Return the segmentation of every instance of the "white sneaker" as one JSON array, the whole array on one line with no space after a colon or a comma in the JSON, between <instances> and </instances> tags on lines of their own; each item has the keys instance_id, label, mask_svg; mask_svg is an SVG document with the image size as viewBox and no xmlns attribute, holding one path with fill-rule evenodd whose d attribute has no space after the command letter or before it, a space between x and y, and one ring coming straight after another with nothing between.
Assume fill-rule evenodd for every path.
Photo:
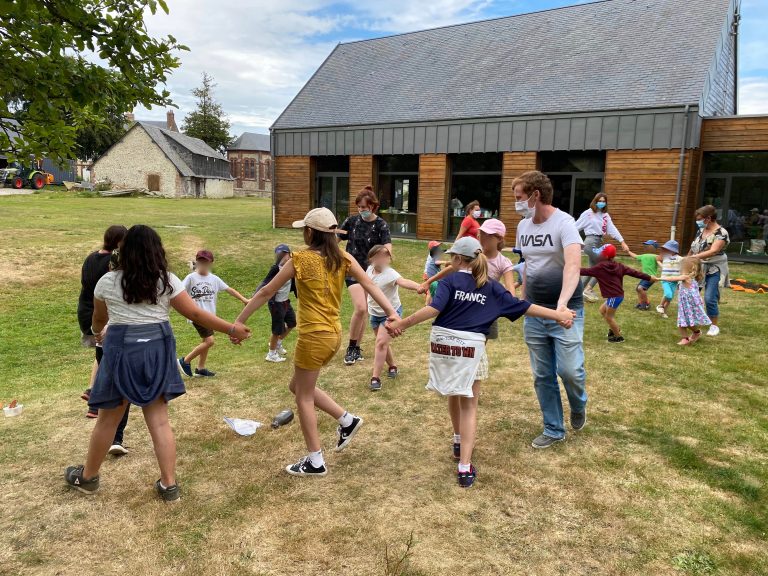
<instances>
[{"instance_id":1,"label":"white sneaker","mask_svg":"<svg viewBox=\"0 0 768 576\"><path fill-rule=\"evenodd\" d=\"M707 336L718 336L720 332L719 326L712 324L709 329L707 333Z\"/></svg>"},{"instance_id":2,"label":"white sneaker","mask_svg":"<svg viewBox=\"0 0 768 576\"><path fill-rule=\"evenodd\" d=\"M662 314L662 315L665 314L665 310L663 306L659 305L656 308L657 313Z\"/></svg>"},{"instance_id":3,"label":"white sneaker","mask_svg":"<svg viewBox=\"0 0 768 576\"><path fill-rule=\"evenodd\" d=\"M287 361L285 357L280 356L276 350L274 351L270 350L265 359L266 361L271 362L278 363Z\"/></svg>"},{"instance_id":4,"label":"white sneaker","mask_svg":"<svg viewBox=\"0 0 768 576\"><path fill-rule=\"evenodd\" d=\"M286 356L288 353L288 351L283 347L282 342L277 349L277 353L282 356Z\"/></svg>"},{"instance_id":5,"label":"white sneaker","mask_svg":"<svg viewBox=\"0 0 768 576\"><path fill-rule=\"evenodd\" d=\"M109 449L108 453L115 456L122 456L128 454L128 450L123 446L119 444L113 444Z\"/></svg>"}]
</instances>

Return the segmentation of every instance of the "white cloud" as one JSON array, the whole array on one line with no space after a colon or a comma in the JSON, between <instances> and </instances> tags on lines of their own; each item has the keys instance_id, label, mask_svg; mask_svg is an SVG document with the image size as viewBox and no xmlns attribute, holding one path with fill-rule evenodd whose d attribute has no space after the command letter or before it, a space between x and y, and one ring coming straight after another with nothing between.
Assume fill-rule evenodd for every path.
<instances>
[{"instance_id":1,"label":"white cloud","mask_svg":"<svg viewBox=\"0 0 768 576\"><path fill-rule=\"evenodd\" d=\"M762 77L747 77L740 80L739 95L739 104L738 108L739 114L745 115L754 114L768 114L768 78Z\"/></svg>"}]
</instances>

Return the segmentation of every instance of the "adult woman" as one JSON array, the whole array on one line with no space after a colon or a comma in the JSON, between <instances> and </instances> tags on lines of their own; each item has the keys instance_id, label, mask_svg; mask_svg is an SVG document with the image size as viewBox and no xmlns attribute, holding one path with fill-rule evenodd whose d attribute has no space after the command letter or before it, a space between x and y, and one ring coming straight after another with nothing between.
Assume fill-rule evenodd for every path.
<instances>
[{"instance_id":1,"label":"adult woman","mask_svg":"<svg viewBox=\"0 0 768 576\"><path fill-rule=\"evenodd\" d=\"M346 250L357 262L364 272L368 267L368 254L371 248L376 245L384 245L392 255L392 247L390 231L387 222L375 214L380 205L378 199L371 186L366 186L358 192L355 201L358 213L347 218L338 229L346 232ZM365 332L367 316L367 293L354 276L347 276L345 282L352 300L354 308L349 327L349 343L344 359L345 365L351 365L364 359L360 345L363 336Z\"/></svg>"},{"instance_id":2,"label":"adult woman","mask_svg":"<svg viewBox=\"0 0 768 576\"><path fill-rule=\"evenodd\" d=\"M475 200L466 205L465 209L465 216L461 223L459 231L456 237L457 240L465 236L469 236L477 239L480 225L477 219L481 216L482 213L479 201Z\"/></svg>"},{"instance_id":3,"label":"adult woman","mask_svg":"<svg viewBox=\"0 0 768 576\"><path fill-rule=\"evenodd\" d=\"M608 211L608 199L606 194L600 193L593 198L589 208L582 213L576 223L577 229L585 234L584 251L588 258L590 267L595 266L600 260L600 255L594 251L603 245L605 235L609 235L621 244L622 249L626 252L630 249L624 241L623 237L614 224ZM582 282L584 286L584 298L591 302L597 301L600 297L592 291L597 281L594 277L583 277Z\"/></svg>"},{"instance_id":4,"label":"adult woman","mask_svg":"<svg viewBox=\"0 0 768 576\"><path fill-rule=\"evenodd\" d=\"M698 231L691 245L689 256L700 259L705 276L705 303L707 314L712 322L707 335L716 337L720 332L718 324L719 314L720 284L728 285L728 260L725 251L730 241L728 231L717 223L717 209L711 205L707 205L696 210L695 215Z\"/></svg>"}]
</instances>

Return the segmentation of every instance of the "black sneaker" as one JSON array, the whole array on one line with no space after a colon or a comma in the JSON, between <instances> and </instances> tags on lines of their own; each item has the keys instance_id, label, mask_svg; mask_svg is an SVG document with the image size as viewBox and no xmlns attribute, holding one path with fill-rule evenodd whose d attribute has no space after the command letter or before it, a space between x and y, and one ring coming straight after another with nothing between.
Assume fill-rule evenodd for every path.
<instances>
[{"instance_id":1,"label":"black sneaker","mask_svg":"<svg viewBox=\"0 0 768 576\"><path fill-rule=\"evenodd\" d=\"M460 487L465 488L471 488L475 481L477 476L477 472L476 468L472 465L470 465L470 470L467 472L458 472L458 483Z\"/></svg>"},{"instance_id":2,"label":"black sneaker","mask_svg":"<svg viewBox=\"0 0 768 576\"><path fill-rule=\"evenodd\" d=\"M68 485L85 494L92 495L98 491L99 487L99 476L86 480L83 476L84 465L80 465L78 466L70 466L65 471L65 480Z\"/></svg>"},{"instance_id":3,"label":"black sneaker","mask_svg":"<svg viewBox=\"0 0 768 576\"><path fill-rule=\"evenodd\" d=\"M609 329L607 336L609 340L614 337L615 337L615 335L611 329Z\"/></svg>"},{"instance_id":4,"label":"black sneaker","mask_svg":"<svg viewBox=\"0 0 768 576\"><path fill-rule=\"evenodd\" d=\"M354 351L356 359L356 361L361 361L365 360L362 350L359 346L356 346Z\"/></svg>"},{"instance_id":5,"label":"black sneaker","mask_svg":"<svg viewBox=\"0 0 768 576\"><path fill-rule=\"evenodd\" d=\"M344 450L363 424L363 419L353 415L353 423L346 427L339 425L337 430L338 440L337 446L334 450L337 452Z\"/></svg>"},{"instance_id":6,"label":"black sneaker","mask_svg":"<svg viewBox=\"0 0 768 576\"><path fill-rule=\"evenodd\" d=\"M577 431L583 429L586 424L587 418L586 411L582 413L571 412L571 416L570 416L572 428Z\"/></svg>"},{"instance_id":7,"label":"black sneaker","mask_svg":"<svg viewBox=\"0 0 768 576\"><path fill-rule=\"evenodd\" d=\"M296 463L288 466L285 469L287 473L296 476L315 476L319 477L327 475L327 470L324 464L319 467L313 466L309 457L310 456L305 456Z\"/></svg>"},{"instance_id":8,"label":"black sneaker","mask_svg":"<svg viewBox=\"0 0 768 576\"><path fill-rule=\"evenodd\" d=\"M460 447L461 447L460 443L454 442L453 445L453 458L456 462L460 460Z\"/></svg>"},{"instance_id":9,"label":"black sneaker","mask_svg":"<svg viewBox=\"0 0 768 576\"><path fill-rule=\"evenodd\" d=\"M166 487L162 487L160 479L158 479L155 484L155 488L158 494L164 502L169 503L174 503L180 501L180 491L178 485L174 484L173 486Z\"/></svg>"},{"instance_id":10,"label":"black sneaker","mask_svg":"<svg viewBox=\"0 0 768 576\"><path fill-rule=\"evenodd\" d=\"M183 376L193 377L193 372L191 366L191 364L185 361L184 357L180 357L177 362L178 362L178 366Z\"/></svg>"},{"instance_id":11,"label":"black sneaker","mask_svg":"<svg viewBox=\"0 0 768 576\"><path fill-rule=\"evenodd\" d=\"M387 375L389 378L393 378L393 379L397 377L399 372L397 366L390 366L388 370Z\"/></svg>"},{"instance_id":12,"label":"black sneaker","mask_svg":"<svg viewBox=\"0 0 768 576\"><path fill-rule=\"evenodd\" d=\"M608 337L608 342L611 343L621 343L625 342L625 341L624 337L620 335L616 336L617 335L613 335Z\"/></svg>"},{"instance_id":13,"label":"black sneaker","mask_svg":"<svg viewBox=\"0 0 768 576\"><path fill-rule=\"evenodd\" d=\"M357 361L357 357L356 348L351 346L347 348L347 350L344 359L344 365L353 365Z\"/></svg>"},{"instance_id":14,"label":"black sneaker","mask_svg":"<svg viewBox=\"0 0 768 576\"><path fill-rule=\"evenodd\" d=\"M216 373L204 368L202 369L198 369L196 368L194 372L194 376L197 377L213 377L217 374Z\"/></svg>"},{"instance_id":15,"label":"black sneaker","mask_svg":"<svg viewBox=\"0 0 768 576\"><path fill-rule=\"evenodd\" d=\"M370 383L370 390L373 391L380 391L382 387L382 384L380 379L375 377L372 377Z\"/></svg>"}]
</instances>

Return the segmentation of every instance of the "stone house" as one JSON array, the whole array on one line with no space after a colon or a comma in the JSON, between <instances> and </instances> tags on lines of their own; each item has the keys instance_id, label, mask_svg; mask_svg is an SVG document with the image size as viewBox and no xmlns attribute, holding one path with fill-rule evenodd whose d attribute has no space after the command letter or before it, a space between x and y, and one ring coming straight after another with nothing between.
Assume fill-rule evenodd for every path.
<instances>
[{"instance_id":1,"label":"stone house","mask_svg":"<svg viewBox=\"0 0 768 576\"><path fill-rule=\"evenodd\" d=\"M227 150L227 156L231 164L231 174L235 181L235 193L241 195L247 195L270 196L272 191L272 164L270 135L245 132L230 145Z\"/></svg>"},{"instance_id":2,"label":"stone house","mask_svg":"<svg viewBox=\"0 0 768 576\"><path fill-rule=\"evenodd\" d=\"M94 163L91 176L93 181L108 179L116 186L122 188L145 188L166 197L198 197L217 198L232 197L234 193L234 181L230 174L230 164L228 160L201 140L181 133L138 121L129 128L125 135Z\"/></svg>"}]
</instances>

